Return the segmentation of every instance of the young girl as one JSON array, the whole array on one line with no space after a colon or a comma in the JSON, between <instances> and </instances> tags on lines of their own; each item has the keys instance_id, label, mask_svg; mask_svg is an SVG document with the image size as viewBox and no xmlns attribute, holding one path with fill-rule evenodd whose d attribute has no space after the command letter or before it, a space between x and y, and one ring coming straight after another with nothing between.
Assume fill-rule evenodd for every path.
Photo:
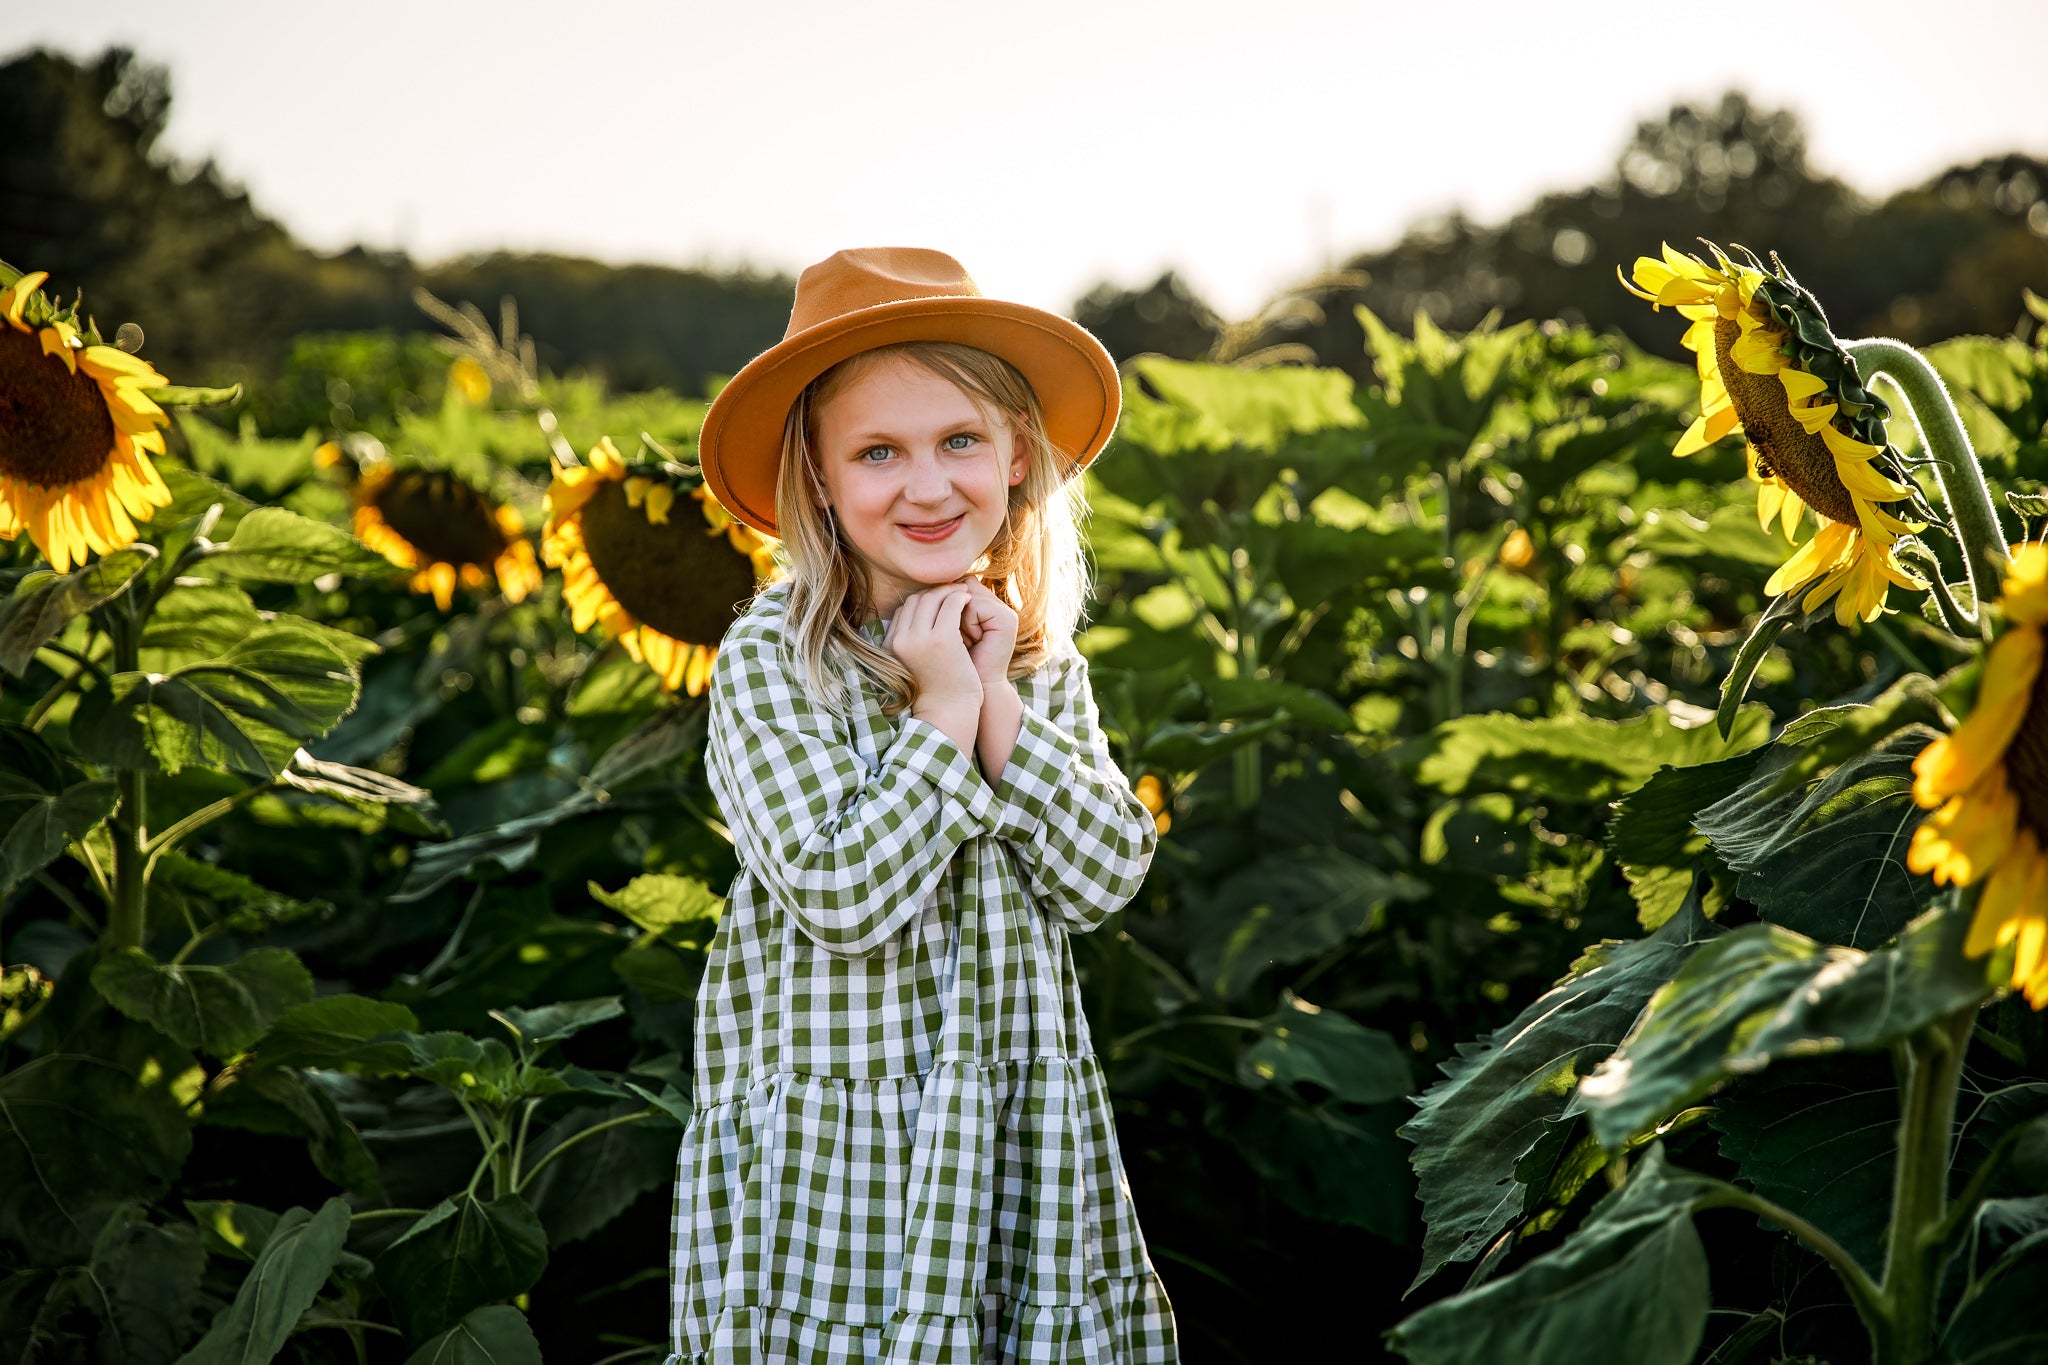
<instances>
[{"instance_id":1,"label":"young girl","mask_svg":"<svg viewBox=\"0 0 2048 1365\"><path fill-rule=\"evenodd\" d=\"M1074 474L1103 448L1119 412L1116 369L1094 337L1056 314L982 297L956 260L935 251L891 248L844 251L802 273L786 339L748 364L714 400L699 443L706 483L734 515L787 544L793 574L761 591L723 638L713 673L708 773L742 863L712 947L697 1009L695 1111L682 1143L676 1194L671 1365L737 1362L1138 1365L1177 1361L1172 1310L1146 1253L1081 1005L1067 935L1092 930L1136 895L1155 848L1155 828L1104 745L1085 663L1071 642L1084 593Z\"/></svg>"}]
</instances>

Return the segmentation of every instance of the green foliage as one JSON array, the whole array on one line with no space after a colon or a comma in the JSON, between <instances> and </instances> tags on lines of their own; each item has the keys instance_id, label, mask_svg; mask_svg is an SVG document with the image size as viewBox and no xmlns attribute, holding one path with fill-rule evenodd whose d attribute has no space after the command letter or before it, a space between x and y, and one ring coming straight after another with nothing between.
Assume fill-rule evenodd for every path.
<instances>
[{"instance_id":1,"label":"green foliage","mask_svg":"<svg viewBox=\"0 0 2048 1365\"><path fill-rule=\"evenodd\" d=\"M1140 1205L1189 1339L1250 1355L1279 1349L1265 1305L1281 1290L1344 1302L1350 1341L1397 1318L1402 1277L1355 1273L1412 1254L1430 1297L1391 1337L1415 1360L1556 1359L1597 1339L1630 1359L1679 1360L1757 1340L1811 1352L1809 1253L1835 1267L1858 1313L1882 1274L1948 1287L1925 1337L1989 1361L2027 1350L2018 1313L2039 1271L2044 1036L2030 1010L1992 1009L1975 1041L1963 1029L2002 962L1959 957L1965 910L1908 868L1914 756L1971 704L1973 647L1903 611L1860 633L1798 620L1759 589L1787 548L1759 531L1738 455L1668 456L1697 396L1691 373L1564 325L1394 328L1360 311L1369 353L1343 370L1146 357L1129 366L1118 444L1088 472L1101 592L1084 637L1104 728L1129 779L1158 789L1162 837L1145 888L1115 923L1071 943ZM660 1353L668 1186L691 1105L696 996L736 861L703 774L704 700L670 695L616 646L571 632L556 583L518 603L464 589L444 613L350 535L346 469L312 459L321 444L456 472L533 514L551 450L528 406L545 402L572 445L637 436L688 462L703 402L537 371L534 392L475 403L446 384L441 351L391 337L329 334L299 348L291 390L234 432L191 418L161 469L173 495L135 546L56 576L14 541L1 581L0 839L8 964L0 994L0 1197L0 1337L54 1358L522 1361ZM1936 1156L1954 1215L1947 1272L1891 1254L1895 1188L1928 1190ZM1984 415L2032 413L2038 372L2026 355L1956 346L1949 367ZM1964 1052L1983 1093L1951 1150L1896 1142L1902 1107L1924 1114ZM1743 1315L1711 1315L1707 1266L1783 1264L1797 1273L1739 1283Z\"/></svg>"}]
</instances>

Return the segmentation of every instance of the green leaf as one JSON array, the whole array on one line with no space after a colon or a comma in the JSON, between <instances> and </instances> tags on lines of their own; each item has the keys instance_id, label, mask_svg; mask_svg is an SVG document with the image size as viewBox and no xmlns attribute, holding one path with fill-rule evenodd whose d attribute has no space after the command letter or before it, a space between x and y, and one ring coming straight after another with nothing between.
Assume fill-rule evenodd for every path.
<instances>
[{"instance_id":1,"label":"green leaf","mask_svg":"<svg viewBox=\"0 0 2048 1365\"><path fill-rule=\"evenodd\" d=\"M93 969L92 983L121 1013L158 1029L179 1044L222 1059L250 1049L284 1010L313 998L312 977L294 953L278 948L262 948L224 966L159 965L139 948L115 949Z\"/></svg>"},{"instance_id":2,"label":"green leaf","mask_svg":"<svg viewBox=\"0 0 2048 1365\"><path fill-rule=\"evenodd\" d=\"M1394 1104L1362 1110L1332 1102L1313 1108L1262 1102L1228 1125L1224 1134L1259 1177L1261 1187L1277 1195L1293 1210L1315 1221L1362 1228L1394 1243L1403 1240L1409 1211L1408 1184L1402 1177L1400 1148L1392 1132L1399 1115Z\"/></svg>"},{"instance_id":3,"label":"green leaf","mask_svg":"<svg viewBox=\"0 0 2048 1365\"><path fill-rule=\"evenodd\" d=\"M1231 874L1210 893L1200 894L1190 885L1186 912L1191 940L1189 966L1224 999L1236 998L1271 966L1306 960L1371 927L1393 901L1417 901L1429 894L1426 885L1403 873L1388 873L1334 847L1293 851L1259 859Z\"/></svg>"},{"instance_id":4,"label":"green leaf","mask_svg":"<svg viewBox=\"0 0 2048 1365\"><path fill-rule=\"evenodd\" d=\"M621 997L613 996L557 1003L532 1009L507 1007L492 1013L513 1030L527 1046L536 1048L564 1040L594 1024L619 1017L624 1013Z\"/></svg>"},{"instance_id":5,"label":"green leaf","mask_svg":"<svg viewBox=\"0 0 2048 1365\"><path fill-rule=\"evenodd\" d=\"M356 1069L373 1074L402 1074L410 1069L411 1052L401 1040L379 1041L385 1035L414 1033L419 1028L416 1016L407 1007L343 992L299 1004L279 1014L245 1063L248 1069L266 1067Z\"/></svg>"},{"instance_id":6,"label":"green leaf","mask_svg":"<svg viewBox=\"0 0 2048 1365\"><path fill-rule=\"evenodd\" d=\"M61 575L47 569L34 570L23 576L0 606L0 667L21 678L40 648L58 637L73 619L122 595L156 558L156 548L144 541L115 551Z\"/></svg>"},{"instance_id":7,"label":"green leaf","mask_svg":"<svg viewBox=\"0 0 2048 1365\"><path fill-rule=\"evenodd\" d=\"M81 1253L82 1263L67 1263L47 1246L38 1246L32 1258L11 1257L12 1272L0 1277L0 1340L10 1361L118 1361L125 1365L170 1365L196 1332L206 1254L192 1227L149 1224L140 1205L117 1206L101 1223L88 1254Z\"/></svg>"},{"instance_id":8,"label":"green leaf","mask_svg":"<svg viewBox=\"0 0 2048 1365\"><path fill-rule=\"evenodd\" d=\"M1638 904L1638 919L1647 930L1658 927L1682 906L1703 855L1711 857L1707 838L1695 830L1694 817L1699 811L1731 794L1750 776L1758 761L1752 752L1691 767L1662 766L1644 785L1617 802L1604 841L1624 870Z\"/></svg>"},{"instance_id":9,"label":"green leaf","mask_svg":"<svg viewBox=\"0 0 2048 1365\"><path fill-rule=\"evenodd\" d=\"M1262 678L1204 678L1201 683L1211 705L1211 718L1218 721L1258 718L1284 710L1295 724L1323 733L1341 733L1355 728L1350 713L1319 692L1298 685Z\"/></svg>"},{"instance_id":10,"label":"green leaf","mask_svg":"<svg viewBox=\"0 0 2048 1365\"><path fill-rule=\"evenodd\" d=\"M1791 727L1749 780L1728 797L1698 812L1695 821L1726 865L1741 873L1736 894L1755 903L1762 917L1826 942L1868 948L1893 936L1937 894L1930 881L1910 873L1904 861L1913 833L1926 814L1912 798L1914 758L1933 736L1925 727L1911 726L1841 764L1817 782L1780 791L1782 771L1800 757L1801 744ZM1811 739L1825 732L1827 721L1804 717L1798 735Z\"/></svg>"},{"instance_id":11,"label":"green leaf","mask_svg":"<svg viewBox=\"0 0 2048 1365\"><path fill-rule=\"evenodd\" d=\"M524 1315L512 1306L500 1304L474 1309L455 1325L432 1339L407 1359L406 1365L543 1365L539 1346Z\"/></svg>"},{"instance_id":12,"label":"green leaf","mask_svg":"<svg viewBox=\"0 0 2048 1365\"><path fill-rule=\"evenodd\" d=\"M248 1272L228 1309L219 1315L201 1341L179 1361L179 1365L262 1365L275 1357L336 1266L348 1232L350 1216L345 1200L329 1198L316 1215L296 1206L283 1212L254 1266Z\"/></svg>"},{"instance_id":13,"label":"green leaf","mask_svg":"<svg viewBox=\"0 0 2048 1365\"><path fill-rule=\"evenodd\" d=\"M109 1016L116 1024L94 1054L79 1049L45 1054L14 1066L0 1077L0 1236L18 1245L44 1242L58 1229L75 1230L78 1220L89 1211L134 1199L157 1198L180 1171L192 1148L191 1125L183 1104L196 1059L153 1030ZM58 1010L72 984L68 971L51 1010ZM72 970L81 970L91 959L82 956Z\"/></svg>"},{"instance_id":14,"label":"green leaf","mask_svg":"<svg viewBox=\"0 0 2048 1365\"><path fill-rule=\"evenodd\" d=\"M1583 1226L1558 1248L1477 1289L1436 1302L1408 1317L1388 1333L1389 1343L1419 1365L1582 1365L1593 1342L1601 1358L1641 1365L1688 1365L1701 1341L1710 1301L1706 1255L1691 1219L1694 1208L1721 1186L1665 1164L1661 1142L1646 1149L1624 1187L1601 1200Z\"/></svg>"},{"instance_id":15,"label":"green leaf","mask_svg":"<svg viewBox=\"0 0 2048 1365\"><path fill-rule=\"evenodd\" d=\"M161 905L166 912L196 923L199 919L224 920L235 932L257 934L273 927L331 913L334 907L325 900L299 901L263 886L238 872L170 851L158 858L148 889L153 915Z\"/></svg>"},{"instance_id":16,"label":"green leaf","mask_svg":"<svg viewBox=\"0 0 2048 1365\"><path fill-rule=\"evenodd\" d=\"M1732 739L1724 740L1709 727L1680 728L1665 710L1654 710L1627 721L1612 721L1579 713L1529 720L1503 713L1464 716L1448 722L1396 752L1413 764L1416 781L1455 796L1474 789L1534 794L1586 804L1609 801L1643 784L1664 765L1689 767L1728 757L1762 743L1768 731L1768 713L1759 706L1746 712Z\"/></svg>"},{"instance_id":17,"label":"green leaf","mask_svg":"<svg viewBox=\"0 0 2048 1365\"><path fill-rule=\"evenodd\" d=\"M524 1200L514 1193L485 1204L467 1193L443 1200L376 1257L376 1274L408 1339L420 1341L438 1334L478 1308L503 1301L532 1287L548 1265L548 1243L541 1224Z\"/></svg>"},{"instance_id":18,"label":"green leaf","mask_svg":"<svg viewBox=\"0 0 2048 1365\"><path fill-rule=\"evenodd\" d=\"M649 933L660 934L680 925L706 921L717 922L722 915L725 901L699 878L662 874L648 874L635 877L617 892L606 892L594 881L586 884L592 897Z\"/></svg>"},{"instance_id":19,"label":"green leaf","mask_svg":"<svg viewBox=\"0 0 2048 1365\"><path fill-rule=\"evenodd\" d=\"M1699 950L1671 982L1658 991L1621 1047L1578 1087L1596 1135L1611 1152L1711 1092L1730 1077L1757 1072L1776 1058L1885 1047L1952 1013L1974 1007L1989 995L1984 961L1964 959L1961 949L1969 914L1936 910L1915 921L1895 946L1870 953L1821 943L1775 924L1748 924Z\"/></svg>"},{"instance_id":20,"label":"green leaf","mask_svg":"<svg viewBox=\"0 0 2048 1365\"><path fill-rule=\"evenodd\" d=\"M1284 729L1288 722L1286 716L1271 716L1264 719L1237 724L1225 729L1207 725L1167 722L1154 729L1136 756L1141 765L1171 772L1188 773L1198 772L1239 749L1255 744L1268 734Z\"/></svg>"},{"instance_id":21,"label":"green leaf","mask_svg":"<svg viewBox=\"0 0 2048 1365\"><path fill-rule=\"evenodd\" d=\"M1254 1089L1270 1083L1291 1086L1306 1082L1321 1086L1340 1099L1363 1104L1385 1102L1408 1094L1413 1079L1405 1051L1385 1032L1364 1027L1343 1014L1316 1006L1283 990L1281 1007L1261 1021L1266 1030L1239 1056L1239 1078Z\"/></svg>"},{"instance_id":22,"label":"green leaf","mask_svg":"<svg viewBox=\"0 0 2048 1365\"><path fill-rule=\"evenodd\" d=\"M2048 1324L2040 1308L2048 1298L2048 1231L2034 1233L2018 1243L1973 1285L1971 1295L1961 1303L1940 1342L1940 1360L1958 1365L2031 1365L2048 1352Z\"/></svg>"},{"instance_id":23,"label":"green leaf","mask_svg":"<svg viewBox=\"0 0 2048 1365\"><path fill-rule=\"evenodd\" d=\"M81 752L98 762L124 768L174 773L187 764L229 769L268 779L290 762L301 743L326 733L354 703L358 687L353 664L316 633L287 617L260 625L211 660L183 665L166 674L135 672L115 675L109 688L92 690L80 700L70 731Z\"/></svg>"},{"instance_id":24,"label":"green leaf","mask_svg":"<svg viewBox=\"0 0 2048 1365\"><path fill-rule=\"evenodd\" d=\"M486 1103L501 1103L515 1095L518 1083L517 1064L509 1048L495 1039L477 1040L451 1030L426 1034L404 1034L390 1040L407 1048L411 1055L411 1074L439 1083L462 1097L474 1097Z\"/></svg>"},{"instance_id":25,"label":"green leaf","mask_svg":"<svg viewBox=\"0 0 2048 1365\"><path fill-rule=\"evenodd\" d=\"M1759 616L1757 622L1736 655L1722 684L1716 715L1716 727L1724 735L1732 733L1749 688L1777 638L1803 615L1798 605L1802 594L1795 592L1781 595L1773 600Z\"/></svg>"},{"instance_id":26,"label":"green leaf","mask_svg":"<svg viewBox=\"0 0 2048 1365\"><path fill-rule=\"evenodd\" d=\"M38 733L18 724L0 721L0 897L61 855L72 842L82 839L111 815L118 801L117 785L105 780L68 781L76 772Z\"/></svg>"},{"instance_id":27,"label":"green leaf","mask_svg":"<svg viewBox=\"0 0 2048 1365\"><path fill-rule=\"evenodd\" d=\"M1151 354L1134 360L1124 381L1124 413L1118 436L1165 455L1184 450L1224 450L1235 444L1272 451L1288 435L1359 425L1361 417L1351 398L1354 381L1341 370L1293 366L1254 368L1181 361ZM1162 397L1154 399L1140 386L1140 378Z\"/></svg>"},{"instance_id":28,"label":"green leaf","mask_svg":"<svg viewBox=\"0 0 2048 1365\"><path fill-rule=\"evenodd\" d=\"M249 1203L233 1201L187 1201L183 1205L192 1216L206 1250L213 1254L252 1263L260 1256L281 1216L275 1212Z\"/></svg>"},{"instance_id":29,"label":"green leaf","mask_svg":"<svg viewBox=\"0 0 2048 1365\"><path fill-rule=\"evenodd\" d=\"M1733 1085L1715 1104L1710 1122L1720 1133L1719 1151L1736 1163L1739 1179L1764 1197L1817 1225L1875 1275L1881 1267L1884 1235L1890 1216L1899 1095L1891 1079L1889 1059L1858 1057L1815 1068L1791 1063Z\"/></svg>"},{"instance_id":30,"label":"green leaf","mask_svg":"<svg viewBox=\"0 0 2048 1365\"><path fill-rule=\"evenodd\" d=\"M1697 898L1648 938L1610 947L1531 1004L1508 1025L1476 1043L1460 1043L1457 1057L1442 1066L1446 1077L1421 1096L1419 1112L1400 1131L1409 1140L1427 1227L1421 1264L1409 1292L1448 1262L1474 1258L1519 1215L1526 1198L1515 1167L1545 1136L1545 1124L1561 1118L1581 1078L1592 1072L1625 1036L1653 992L1670 980L1698 946L1722 932L1705 919Z\"/></svg>"},{"instance_id":31,"label":"green leaf","mask_svg":"<svg viewBox=\"0 0 2048 1365\"><path fill-rule=\"evenodd\" d=\"M244 387L238 383L224 388L168 385L142 391L145 396L164 408L225 405L240 402Z\"/></svg>"},{"instance_id":32,"label":"green leaf","mask_svg":"<svg viewBox=\"0 0 2048 1365\"><path fill-rule=\"evenodd\" d=\"M206 1125L304 1139L314 1167L332 1184L370 1199L382 1198L379 1169L357 1129L342 1115L334 1099L315 1076L297 1071L271 1068L237 1074L231 1083L210 1094L203 1118Z\"/></svg>"},{"instance_id":33,"label":"green leaf","mask_svg":"<svg viewBox=\"0 0 2048 1365\"><path fill-rule=\"evenodd\" d=\"M213 504L221 504L222 512L209 533L230 534L240 519L257 505L226 485L195 470L177 465L158 463L157 471L172 495L171 503L157 509L151 520L152 525L175 527L204 515Z\"/></svg>"},{"instance_id":34,"label":"green leaf","mask_svg":"<svg viewBox=\"0 0 2048 1365\"><path fill-rule=\"evenodd\" d=\"M675 1180L678 1133L663 1115L620 1124L579 1140L572 1151L549 1162L523 1190L546 1230L550 1245L556 1248L591 1237L632 1206L644 1194ZM647 1112L647 1106L634 1098L608 1106L584 1106L571 1109L537 1137L529 1150L528 1169L569 1140L603 1122Z\"/></svg>"},{"instance_id":35,"label":"green leaf","mask_svg":"<svg viewBox=\"0 0 2048 1365\"><path fill-rule=\"evenodd\" d=\"M200 562L193 572L227 583L297 583L334 572L346 576L386 575L395 571L390 561L360 544L348 531L277 506L256 507L241 519L228 541Z\"/></svg>"}]
</instances>

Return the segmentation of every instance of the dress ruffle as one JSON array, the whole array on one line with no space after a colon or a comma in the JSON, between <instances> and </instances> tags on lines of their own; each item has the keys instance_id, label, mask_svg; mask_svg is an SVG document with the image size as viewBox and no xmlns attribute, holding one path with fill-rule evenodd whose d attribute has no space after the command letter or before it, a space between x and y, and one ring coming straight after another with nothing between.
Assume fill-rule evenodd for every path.
<instances>
[{"instance_id":1,"label":"dress ruffle","mask_svg":"<svg viewBox=\"0 0 2048 1365\"><path fill-rule=\"evenodd\" d=\"M1173 1360L1171 1311L1147 1256L1125 1183L1099 1062L1091 1055L990 1062L940 1061L925 1075L869 1080L775 1072L697 1109L684 1138L677 1178L677 1365L730 1365L759 1360L928 1362L1041 1361L1120 1365Z\"/></svg>"},{"instance_id":2,"label":"dress ruffle","mask_svg":"<svg viewBox=\"0 0 2048 1365\"><path fill-rule=\"evenodd\" d=\"M762 1307L722 1309L709 1327L706 1349L668 1357L663 1365L847 1365L851 1362L888 1362L892 1365L1126 1365L1172 1358L1173 1318L1157 1276L1149 1272L1121 1281L1098 1280L1087 1304L1053 1306L1011 1302L999 1293L984 1294L980 1315L908 1314L878 1325L832 1322Z\"/></svg>"}]
</instances>

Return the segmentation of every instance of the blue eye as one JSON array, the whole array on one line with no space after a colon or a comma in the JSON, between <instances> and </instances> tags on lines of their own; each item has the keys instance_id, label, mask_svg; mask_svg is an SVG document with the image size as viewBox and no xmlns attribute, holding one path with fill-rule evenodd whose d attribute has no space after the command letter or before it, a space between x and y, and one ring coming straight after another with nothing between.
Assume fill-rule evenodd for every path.
<instances>
[{"instance_id":1,"label":"blue eye","mask_svg":"<svg viewBox=\"0 0 2048 1365\"><path fill-rule=\"evenodd\" d=\"M879 445L868 448L862 452L860 458L866 463L866 457L879 451L886 454L891 452L891 448L887 446Z\"/></svg>"},{"instance_id":2,"label":"blue eye","mask_svg":"<svg viewBox=\"0 0 2048 1365\"><path fill-rule=\"evenodd\" d=\"M969 433L957 433L947 438L947 443L951 449L966 449L967 445L955 446L950 443L958 441L965 442L971 445L977 441L977 437Z\"/></svg>"}]
</instances>

